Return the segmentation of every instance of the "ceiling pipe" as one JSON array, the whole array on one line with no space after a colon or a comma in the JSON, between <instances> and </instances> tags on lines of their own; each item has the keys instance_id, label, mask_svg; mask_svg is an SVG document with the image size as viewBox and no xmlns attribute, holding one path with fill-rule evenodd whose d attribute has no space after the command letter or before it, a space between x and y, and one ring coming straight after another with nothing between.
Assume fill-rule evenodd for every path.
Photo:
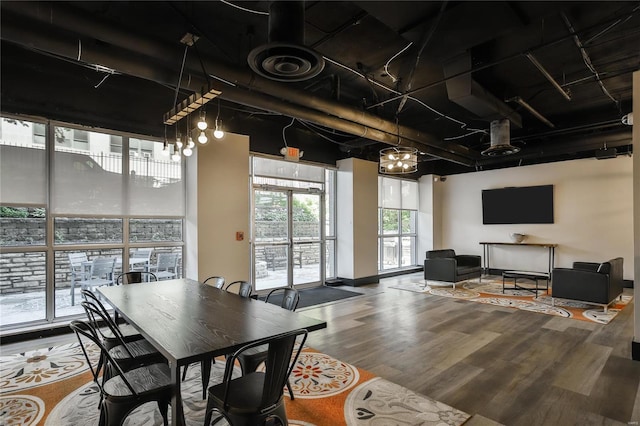
<instances>
[{"instance_id":1,"label":"ceiling pipe","mask_svg":"<svg viewBox=\"0 0 640 426\"><path fill-rule=\"evenodd\" d=\"M203 58L203 62L207 72L213 76L240 86L261 92L320 111L324 113L387 133L397 135L402 140L408 140L470 160L480 159L480 154L463 145L449 143L416 129L400 125L367 112L331 100L323 99L292 87L260 77L253 73ZM124 48L149 57L157 61L161 57L163 62L177 64L182 62L183 49L178 44L174 47L125 30L92 15L87 14L59 3L11 2L2 2L2 8L27 17L68 30L70 28L77 32ZM196 75L201 72L201 65L197 58L187 58L186 68Z\"/></svg>"},{"instance_id":2,"label":"ceiling pipe","mask_svg":"<svg viewBox=\"0 0 640 426\"><path fill-rule=\"evenodd\" d=\"M514 102L520 105L528 111L539 120L548 126L548 127L555 128L555 125L549 121L549 120L536 110L522 98L518 95L507 100L506 102Z\"/></svg>"},{"instance_id":3,"label":"ceiling pipe","mask_svg":"<svg viewBox=\"0 0 640 426\"><path fill-rule=\"evenodd\" d=\"M293 117L361 137L396 146L398 145L398 136L346 120L324 114L315 110L287 102L268 95L238 87L224 86L220 97L225 100L252 107ZM149 62L143 57L133 57L123 49L108 47L97 44L86 44L82 50L82 63L103 65L119 72L166 85L175 85L175 74ZM2 27L2 39L33 49L47 52L77 62L78 48L78 40L70 35L54 34L43 29L36 31L27 30L16 20L7 20ZM467 158L405 139L401 145L414 147L425 153L463 165L470 166L475 164ZM207 82L192 75L190 81L191 86L198 88ZM185 84L180 87L188 87L185 76Z\"/></svg>"},{"instance_id":4,"label":"ceiling pipe","mask_svg":"<svg viewBox=\"0 0 640 426\"><path fill-rule=\"evenodd\" d=\"M562 94L567 101L571 101L571 97L550 74L531 52L528 52L524 54L529 60L542 74L553 86L558 92Z\"/></svg>"}]
</instances>

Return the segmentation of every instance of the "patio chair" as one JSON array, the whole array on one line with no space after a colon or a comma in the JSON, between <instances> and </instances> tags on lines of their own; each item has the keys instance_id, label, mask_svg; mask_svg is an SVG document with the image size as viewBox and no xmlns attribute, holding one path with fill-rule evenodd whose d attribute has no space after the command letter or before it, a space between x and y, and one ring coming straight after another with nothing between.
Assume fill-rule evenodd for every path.
<instances>
[{"instance_id":1,"label":"patio chair","mask_svg":"<svg viewBox=\"0 0 640 426\"><path fill-rule=\"evenodd\" d=\"M129 271L148 271L150 266L150 260L154 249L152 248L139 248L134 251L131 255L129 259Z\"/></svg>"},{"instance_id":2,"label":"patio chair","mask_svg":"<svg viewBox=\"0 0 640 426\"><path fill-rule=\"evenodd\" d=\"M83 279L77 282L81 287L82 290L91 289L96 286L113 285L115 265L116 258L98 257L91 262L90 270L85 279ZM72 298L72 304L74 301L72 296Z\"/></svg>"},{"instance_id":3,"label":"patio chair","mask_svg":"<svg viewBox=\"0 0 640 426\"><path fill-rule=\"evenodd\" d=\"M75 289L76 281L83 280L87 278L87 266L89 263L86 252L77 252L75 253L69 253L68 256L70 265L71 281L71 290L70 288L71 302L72 306L75 305Z\"/></svg>"},{"instance_id":4,"label":"patio chair","mask_svg":"<svg viewBox=\"0 0 640 426\"><path fill-rule=\"evenodd\" d=\"M128 414L138 407L148 402L156 402L160 411L164 426L168 425L168 408L171 400L173 388L168 364L158 363L142 366L126 371L114 360L91 325L82 321L74 320L69 324L75 334L92 373L93 380L100 390L101 399L100 408L100 425L113 426L119 426L123 424ZM98 346L109 364L113 366L113 377L105 379L104 373L100 378L104 364L95 365L87 351L86 345L90 342Z\"/></svg>"},{"instance_id":5,"label":"patio chair","mask_svg":"<svg viewBox=\"0 0 640 426\"><path fill-rule=\"evenodd\" d=\"M268 419L278 420L280 424L286 425L287 421L283 391L284 386L296 362L307 337L307 331L303 329L286 333L273 337L262 339L241 348L227 359L223 382L209 388L204 425L210 425L214 410L220 414L214 420L214 424L224 418L231 424L235 426L242 425L252 426L260 424L265 424ZM252 372L237 378L232 379L235 362L244 351L263 345L269 347L265 372ZM293 355L297 339L298 347Z\"/></svg>"},{"instance_id":6,"label":"patio chair","mask_svg":"<svg viewBox=\"0 0 640 426\"><path fill-rule=\"evenodd\" d=\"M177 278L177 274L179 255L176 253L158 253L157 256L157 260L156 265L150 266L150 272L152 272L157 276L158 280L170 279Z\"/></svg>"}]
</instances>

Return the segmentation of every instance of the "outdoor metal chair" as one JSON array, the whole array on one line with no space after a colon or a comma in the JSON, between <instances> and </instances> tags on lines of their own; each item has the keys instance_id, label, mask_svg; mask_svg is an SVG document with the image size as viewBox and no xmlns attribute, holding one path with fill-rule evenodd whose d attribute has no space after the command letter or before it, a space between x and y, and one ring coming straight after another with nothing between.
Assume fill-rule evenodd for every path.
<instances>
[{"instance_id":1,"label":"outdoor metal chair","mask_svg":"<svg viewBox=\"0 0 640 426\"><path fill-rule=\"evenodd\" d=\"M69 253L68 256L70 265L71 281L70 296L71 294L71 302L72 306L75 305L75 291L76 281L83 280L87 278L87 266L89 262L87 256L86 252L78 252L74 253Z\"/></svg>"},{"instance_id":2,"label":"outdoor metal chair","mask_svg":"<svg viewBox=\"0 0 640 426\"><path fill-rule=\"evenodd\" d=\"M286 412L284 402L283 388L296 362L307 337L307 331L302 329L286 333L273 337L259 340L243 347L227 358L223 382L209 388L204 425L209 426L215 410L220 414L214 420L214 424L224 418L231 424L235 426L264 424L269 419L277 420L283 425L287 425ZM268 352L265 372L251 372L240 377L232 379L235 362L244 351L264 345L268 346ZM297 340L298 346L294 356L294 349Z\"/></svg>"},{"instance_id":3,"label":"outdoor metal chair","mask_svg":"<svg viewBox=\"0 0 640 426\"><path fill-rule=\"evenodd\" d=\"M179 254L175 253L158 253L156 265L150 266L150 272L152 272L157 276L158 280L169 279L177 278Z\"/></svg>"},{"instance_id":4,"label":"outdoor metal chair","mask_svg":"<svg viewBox=\"0 0 640 426\"><path fill-rule=\"evenodd\" d=\"M153 252L154 248L140 248L132 252L129 259L129 271L149 271L151 256Z\"/></svg>"},{"instance_id":5,"label":"outdoor metal chair","mask_svg":"<svg viewBox=\"0 0 640 426\"><path fill-rule=\"evenodd\" d=\"M95 257L91 263L90 270L85 279L83 279L77 282L81 287L82 290L88 289L92 289L93 287L107 285L113 285L115 265L116 258L110 257ZM73 291L72 294L72 304L74 303L73 296Z\"/></svg>"}]
</instances>

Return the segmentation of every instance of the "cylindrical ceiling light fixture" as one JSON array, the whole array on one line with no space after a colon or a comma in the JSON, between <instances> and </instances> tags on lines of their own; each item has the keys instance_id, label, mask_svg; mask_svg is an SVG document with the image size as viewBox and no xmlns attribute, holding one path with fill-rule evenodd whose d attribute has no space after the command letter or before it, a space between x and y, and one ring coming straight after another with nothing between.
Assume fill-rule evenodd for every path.
<instances>
[{"instance_id":1,"label":"cylindrical ceiling light fixture","mask_svg":"<svg viewBox=\"0 0 640 426\"><path fill-rule=\"evenodd\" d=\"M380 150L380 156L379 169L380 173L389 174L405 174L417 172L417 154L418 152L416 148L406 147L390 147Z\"/></svg>"}]
</instances>

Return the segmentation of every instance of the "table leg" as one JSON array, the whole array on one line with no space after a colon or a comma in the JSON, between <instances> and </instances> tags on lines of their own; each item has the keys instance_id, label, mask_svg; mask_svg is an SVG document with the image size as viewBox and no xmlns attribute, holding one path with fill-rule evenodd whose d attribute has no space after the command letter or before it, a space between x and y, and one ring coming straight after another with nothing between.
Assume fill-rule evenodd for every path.
<instances>
[{"instance_id":1,"label":"table leg","mask_svg":"<svg viewBox=\"0 0 640 426\"><path fill-rule=\"evenodd\" d=\"M170 363L171 375L172 380L174 384L174 391L172 395L171 402L171 426L185 426L185 421L181 396L181 382L180 369L176 362Z\"/></svg>"}]
</instances>

